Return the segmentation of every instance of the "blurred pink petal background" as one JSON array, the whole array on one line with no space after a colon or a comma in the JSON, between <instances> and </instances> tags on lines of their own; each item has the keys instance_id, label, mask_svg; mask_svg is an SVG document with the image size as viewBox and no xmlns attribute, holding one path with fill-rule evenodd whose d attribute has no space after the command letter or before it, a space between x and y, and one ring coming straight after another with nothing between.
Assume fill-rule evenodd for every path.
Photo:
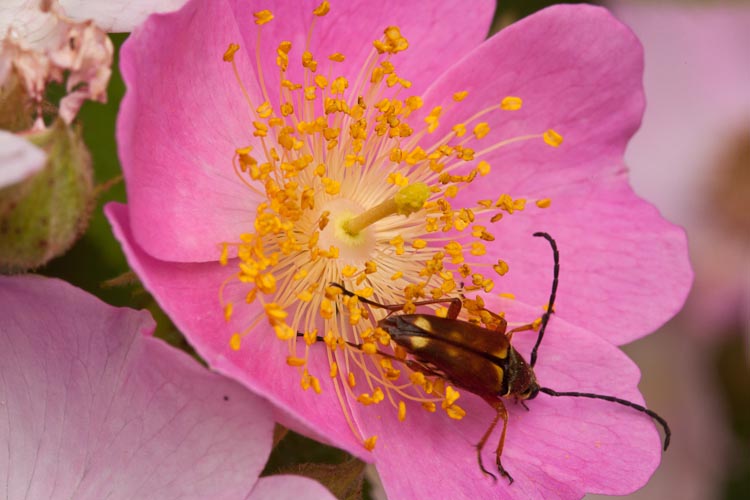
<instances>
[{"instance_id":1,"label":"blurred pink petal background","mask_svg":"<svg viewBox=\"0 0 750 500\"><path fill-rule=\"evenodd\" d=\"M631 181L636 192L656 205L666 218L686 227L696 278L694 289L684 314L688 315L692 333L711 336L742 314L747 325L750 301L750 192L748 177L725 180L744 192L744 207L739 208L746 222L744 228L730 228L712 194L723 176L731 175L727 163L740 160L746 172L750 171L750 161L747 151L750 146L750 66L747 59L750 42L750 5L723 1L713 5L672 3L630 2L613 3L617 16L632 27L645 47L646 59L645 81L647 106L642 127L634 137L626 153L626 161L631 169ZM731 155L744 154L741 160Z\"/></svg>"},{"instance_id":2,"label":"blurred pink petal background","mask_svg":"<svg viewBox=\"0 0 750 500\"><path fill-rule=\"evenodd\" d=\"M683 311L659 333L626 348L642 368L645 377L642 387L647 400L660 402L675 432L675 441L649 484L631 497L641 499L681 498L691 500L719 498L733 455L744 448L733 445L726 407L716 380L716 347L733 328L739 327L744 337L743 356L747 367L750 326L750 248L748 218L750 214L750 66L747 62L747 49L750 45L750 6L739 2L641 2L621 1L609 3L616 15L633 29L645 48L645 81L647 105L642 128L635 135L625 155L634 189L659 208L666 218L686 227L696 282ZM726 194L727 188L732 192L722 201L716 194Z\"/></svg>"}]
</instances>

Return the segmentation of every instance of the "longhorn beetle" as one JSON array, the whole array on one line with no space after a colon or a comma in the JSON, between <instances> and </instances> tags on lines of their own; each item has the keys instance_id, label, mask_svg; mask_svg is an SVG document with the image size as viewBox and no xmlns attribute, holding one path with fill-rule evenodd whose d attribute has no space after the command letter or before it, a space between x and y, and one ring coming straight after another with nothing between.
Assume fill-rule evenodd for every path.
<instances>
[{"instance_id":1,"label":"longhorn beetle","mask_svg":"<svg viewBox=\"0 0 750 500\"><path fill-rule=\"evenodd\" d=\"M537 339L531 353L529 364L510 344L513 332L531 329L533 325L526 325L507 331L507 322L500 316L487 310L497 322L493 329L457 319L463 305L461 298L415 301L415 306L450 302L447 318L426 314L392 314L403 309L403 305L384 305L357 295L360 302L389 311L389 315L378 322L378 326L387 331L393 342L408 352L414 359L402 360L409 367L426 375L439 377L482 398L497 411L489 427L476 446L478 463L481 470L496 480L496 476L484 468L481 452L499 420L503 420L503 428L496 450L496 463L499 473L512 483L513 479L503 466L501 460L508 422L508 415L503 400L511 397L521 401L533 399L541 392L553 397L576 397L598 399L622 405L646 414L658 422L665 431L664 451L668 447L671 435L667 422L655 412L633 402L607 395L579 392L560 392L538 385L533 369L537 360L537 354L553 309L559 278L559 254L555 240L548 233L538 232L533 236L545 238L552 248L554 261L553 281L548 306L542 317ZM356 296L341 284L330 283L348 296ZM378 353L387 357L394 357L385 353ZM351 346L361 348L357 343Z\"/></svg>"}]
</instances>

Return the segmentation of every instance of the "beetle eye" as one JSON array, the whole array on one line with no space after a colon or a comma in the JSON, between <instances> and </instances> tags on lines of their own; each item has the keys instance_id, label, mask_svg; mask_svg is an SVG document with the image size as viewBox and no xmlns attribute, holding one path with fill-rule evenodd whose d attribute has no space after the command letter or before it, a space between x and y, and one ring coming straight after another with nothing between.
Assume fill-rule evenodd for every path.
<instances>
[{"instance_id":1,"label":"beetle eye","mask_svg":"<svg viewBox=\"0 0 750 500\"><path fill-rule=\"evenodd\" d=\"M528 400L533 399L538 395L539 391L539 386L535 384L532 384L527 390L523 392L522 397L522 399Z\"/></svg>"}]
</instances>

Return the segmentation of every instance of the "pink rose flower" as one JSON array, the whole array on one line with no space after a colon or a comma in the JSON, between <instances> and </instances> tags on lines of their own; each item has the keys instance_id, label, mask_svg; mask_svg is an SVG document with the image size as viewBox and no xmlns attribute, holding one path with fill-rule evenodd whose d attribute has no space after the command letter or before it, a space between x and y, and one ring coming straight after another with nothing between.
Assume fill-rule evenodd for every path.
<instances>
[{"instance_id":1,"label":"pink rose flower","mask_svg":"<svg viewBox=\"0 0 750 500\"><path fill-rule=\"evenodd\" d=\"M631 192L622 158L626 142L638 127L643 110L641 49L631 33L601 8L562 6L545 10L483 42L494 4L486 0L467 10L462 2L353 2L302 9L297 2L190 2L177 14L151 17L122 48L122 72L128 87L118 122L119 149L128 189L128 206L113 204L106 209L133 269L209 365L273 401L283 424L376 463L389 497L424 498L433 495L438 474L442 496L456 498L556 496L575 499L586 492L627 493L643 485L660 461L659 437L648 416L602 401L540 396L525 408L508 402L509 422L502 462L516 481L492 481L478 469L475 446L496 414L478 396L420 376L376 352L390 353L389 340L376 326L384 311L342 298L332 281L376 302L392 304L456 296L462 285L471 306L477 294L515 326L538 319L549 299L552 263L548 244L530 236L541 229L555 236L561 250L562 268L558 302L535 369L541 384L556 390L604 393L640 403L637 368L614 346L648 334L679 310L691 280L683 233ZM513 345L527 357L536 335L518 332ZM499 428L484 449L484 464L493 464Z\"/></svg>"},{"instance_id":2,"label":"pink rose flower","mask_svg":"<svg viewBox=\"0 0 750 500\"><path fill-rule=\"evenodd\" d=\"M269 405L234 382L206 370L188 356L151 337L155 324L147 313L111 307L64 282L34 276L0 277L0 402L0 441L4 451L0 456L0 489L7 498L67 498L94 499L171 498L326 499L334 497L317 482L297 476L258 477L271 450L273 422Z\"/></svg>"}]
</instances>

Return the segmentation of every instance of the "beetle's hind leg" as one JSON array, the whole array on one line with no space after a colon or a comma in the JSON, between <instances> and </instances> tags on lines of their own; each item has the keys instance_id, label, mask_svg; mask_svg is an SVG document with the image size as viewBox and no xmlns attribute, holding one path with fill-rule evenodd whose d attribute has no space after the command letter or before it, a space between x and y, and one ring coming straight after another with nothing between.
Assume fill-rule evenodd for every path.
<instances>
[{"instance_id":1,"label":"beetle's hind leg","mask_svg":"<svg viewBox=\"0 0 750 500\"><path fill-rule=\"evenodd\" d=\"M499 472L502 476L507 478L510 485L514 481L511 475L505 469L502 465L501 460L508 422L508 414L502 399L485 399L497 412L491 424L477 445L477 457L480 469L486 474L496 480L496 476L487 470L484 466L482 460L482 451L486 442L492 433L499 420L502 419L503 423L502 433L496 449L496 464Z\"/></svg>"}]
</instances>

